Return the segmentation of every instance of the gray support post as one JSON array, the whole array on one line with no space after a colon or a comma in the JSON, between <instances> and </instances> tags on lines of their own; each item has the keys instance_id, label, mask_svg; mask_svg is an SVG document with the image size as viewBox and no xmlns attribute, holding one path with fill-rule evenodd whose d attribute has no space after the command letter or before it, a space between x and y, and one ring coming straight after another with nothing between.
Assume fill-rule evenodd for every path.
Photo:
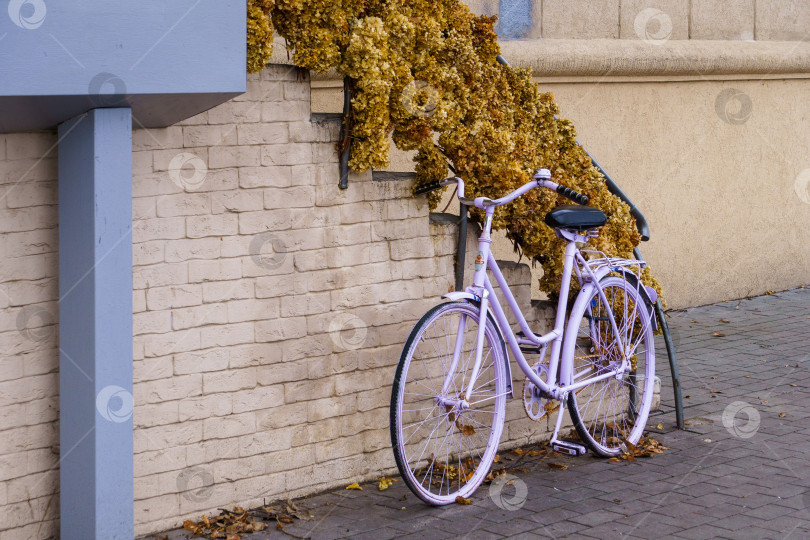
<instances>
[{"instance_id":1,"label":"gray support post","mask_svg":"<svg viewBox=\"0 0 810 540\"><path fill-rule=\"evenodd\" d=\"M132 539L134 532L133 476L132 319L132 117L130 108L94 109L59 125L58 172L59 222L60 460L60 505L61 539Z\"/></svg>"}]
</instances>

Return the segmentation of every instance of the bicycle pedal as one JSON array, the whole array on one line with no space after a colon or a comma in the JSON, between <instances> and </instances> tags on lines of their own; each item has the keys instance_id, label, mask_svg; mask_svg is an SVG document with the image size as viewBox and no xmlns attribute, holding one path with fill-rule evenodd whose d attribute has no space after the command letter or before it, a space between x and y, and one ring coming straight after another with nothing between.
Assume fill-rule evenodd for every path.
<instances>
[{"instance_id":1,"label":"bicycle pedal","mask_svg":"<svg viewBox=\"0 0 810 540\"><path fill-rule=\"evenodd\" d=\"M576 442L568 440L559 440L551 442L551 446L553 450L559 453L575 456L584 455L587 451L586 447Z\"/></svg>"}]
</instances>

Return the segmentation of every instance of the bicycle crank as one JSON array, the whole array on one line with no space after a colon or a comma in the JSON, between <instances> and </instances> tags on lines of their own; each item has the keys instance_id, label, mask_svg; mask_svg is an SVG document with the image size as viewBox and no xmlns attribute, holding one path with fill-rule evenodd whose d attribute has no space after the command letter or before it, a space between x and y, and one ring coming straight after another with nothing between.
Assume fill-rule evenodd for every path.
<instances>
[{"instance_id":1,"label":"bicycle crank","mask_svg":"<svg viewBox=\"0 0 810 540\"><path fill-rule=\"evenodd\" d=\"M533 420L538 421L557 409L560 405L557 401L549 398L549 396L538 387L528 377L524 378L523 395L524 408L528 417ZM545 364L538 362L532 366L532 370L544 381L548 381L549 372Z\"/></svg>"}]
</instances>

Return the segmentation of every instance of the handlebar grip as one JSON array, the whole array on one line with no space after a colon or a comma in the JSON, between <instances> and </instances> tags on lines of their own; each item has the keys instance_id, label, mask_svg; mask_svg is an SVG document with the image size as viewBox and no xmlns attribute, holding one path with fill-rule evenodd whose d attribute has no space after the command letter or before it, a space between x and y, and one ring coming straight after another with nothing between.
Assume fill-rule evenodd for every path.
<instances>
[{"instance_id":1,"label":"handlebar grip","mask_svg":"<svg viewBox=\"0 0 810 540\"><path fill-rule=\"evenodd\" d=\"M589 199L588 197L562 185L559 185L556 190L557 193L564 196L569 199L579 204L584 206L588 204Z\"/></svg>"},{"instance_id":2,"label":"handlebar grip","mask_svg":"<svg viewBox=\"0 0 810 540\"><path fill-rule=\"evenodd\" d=\"M414 191L414 194L418 195L430 192L439 189L443 187L440 181L435 181L428 183L421 186Z\"/></svg>"}]
</instances>

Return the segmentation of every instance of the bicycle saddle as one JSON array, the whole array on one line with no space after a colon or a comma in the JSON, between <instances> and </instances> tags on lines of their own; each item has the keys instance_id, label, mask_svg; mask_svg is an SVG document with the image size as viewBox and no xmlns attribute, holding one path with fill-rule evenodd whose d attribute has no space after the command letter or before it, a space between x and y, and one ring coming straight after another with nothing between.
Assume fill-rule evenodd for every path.
<instances>
[{"instance_id":1,"label":"bicycle saddle","mask_svg":"<svg viewBox=\"0 0 810 540\"><path fill-rule=\"evenodd\" d=\"M545 222L549 227L577 231L583 231L603 226L607 220L606 214L596 208L573 205L564 205L556 208L550 212L545 217Z\"/></svg>"}]
</instances>

